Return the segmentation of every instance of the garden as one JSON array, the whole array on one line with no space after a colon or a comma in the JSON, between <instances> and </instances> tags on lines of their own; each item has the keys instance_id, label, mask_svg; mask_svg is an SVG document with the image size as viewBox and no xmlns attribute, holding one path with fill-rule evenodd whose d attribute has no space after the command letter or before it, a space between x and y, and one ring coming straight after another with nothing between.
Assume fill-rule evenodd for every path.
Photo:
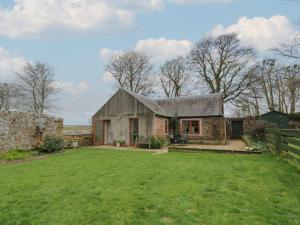
<instances>
[{"instance_id":1,"label":"garden","mask_svg":"<svg viewBox=\"0 0 300 225\"><path fill-rule=\"evenodd\" d=\"M10 225L25 224L64 224L163 224L198 224L221 225L261 224L296 225L300 224L300 170L279 157L269 153L258 155L244 155L204 153L175 153L157 154L147 151L134 151L88 148L80 148L52 154L46 154L42 157L32 155L21 161L1 161L0 166L0 224Z\"/></svg>"}]
</instances>

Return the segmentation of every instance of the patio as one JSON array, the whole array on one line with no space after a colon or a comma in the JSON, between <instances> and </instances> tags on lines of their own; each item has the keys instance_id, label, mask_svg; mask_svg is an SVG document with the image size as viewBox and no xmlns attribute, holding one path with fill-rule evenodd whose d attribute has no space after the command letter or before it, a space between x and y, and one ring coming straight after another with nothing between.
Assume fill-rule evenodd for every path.
<instances>
[{"instance_id":1,"label":"patio","mask_svg":"<svg viewBox=\"0 0 300 225\"><path fill-rule=\"evenodd\" d=\"M194 144L183 144L173 145L168 148L169 152L199 152L206 151L210 152L231 153L237 153L254 154L258 154L262 153L259 151L255 151L247 149L247 147L244 141L240 140L229 140L227 144L223 145L214 145Z\"/></svg>"}]
</instances>

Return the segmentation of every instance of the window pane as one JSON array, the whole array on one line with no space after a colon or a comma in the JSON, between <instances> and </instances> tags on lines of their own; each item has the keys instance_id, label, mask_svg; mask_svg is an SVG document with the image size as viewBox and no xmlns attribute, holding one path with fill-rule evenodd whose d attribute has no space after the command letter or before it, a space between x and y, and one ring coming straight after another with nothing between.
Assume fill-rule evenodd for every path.
<instances>
[{"instance_id":1,"label":"window pane","mask_svg":"<svg viewBox=\"0 0 300 225\"><path fill-rule=\"evenodd\" d=\"M199 134L199 121L191 121L191 129L190 133L195 134Z\"/></svg>"},{"instance_id":2,"label":"window pane","mask_svg":"<svg viewBox=\"0 0 300 225\"><path fill-rule=\"evenodd\" d=\"M189 121L184 120L182 123L182 133L187 134L189 133Z\"/></svg>"}]
</instances>

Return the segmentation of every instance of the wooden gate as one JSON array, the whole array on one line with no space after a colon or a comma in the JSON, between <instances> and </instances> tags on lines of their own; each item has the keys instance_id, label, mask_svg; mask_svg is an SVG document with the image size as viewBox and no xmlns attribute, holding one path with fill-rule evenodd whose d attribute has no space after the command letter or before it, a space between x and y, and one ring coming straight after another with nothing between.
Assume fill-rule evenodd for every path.
<instances>
[{"instance_id":1,"label":"wooden gate","mask_svg":"<svg viewBox=\"0 0 300 225\"><path fill-rule=\"evenodd\" d=\"M104 122L105 121L96 119L94 122L94 145L103 145L104 143Z\"/></svg>"}]
</instances>

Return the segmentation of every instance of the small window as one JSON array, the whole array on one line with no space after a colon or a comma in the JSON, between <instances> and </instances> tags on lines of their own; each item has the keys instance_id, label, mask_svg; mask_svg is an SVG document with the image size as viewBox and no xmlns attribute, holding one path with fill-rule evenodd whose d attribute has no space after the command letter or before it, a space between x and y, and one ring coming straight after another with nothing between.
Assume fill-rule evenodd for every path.
<instances>
[{"instance_id":1,"label":"small window","mask_svg":"<svg viewBox=\"0 0 300 225\"><path fill-rule=\"evenodd\" d=\"M165 134L169 134L168 133L169 128L168 130L169 127L168 120L165 120Z\"/></svg>"},{"instance_id":2,"label":"small window","mask_svg":"<svg viewBox=\"0 0 300 225\"><path fill-rule=\"evenodd\" d=\"M200 124L199 120L183 120L182 123L182 133L185 134L200 134Z\"/></svg>"}]
</instances>

